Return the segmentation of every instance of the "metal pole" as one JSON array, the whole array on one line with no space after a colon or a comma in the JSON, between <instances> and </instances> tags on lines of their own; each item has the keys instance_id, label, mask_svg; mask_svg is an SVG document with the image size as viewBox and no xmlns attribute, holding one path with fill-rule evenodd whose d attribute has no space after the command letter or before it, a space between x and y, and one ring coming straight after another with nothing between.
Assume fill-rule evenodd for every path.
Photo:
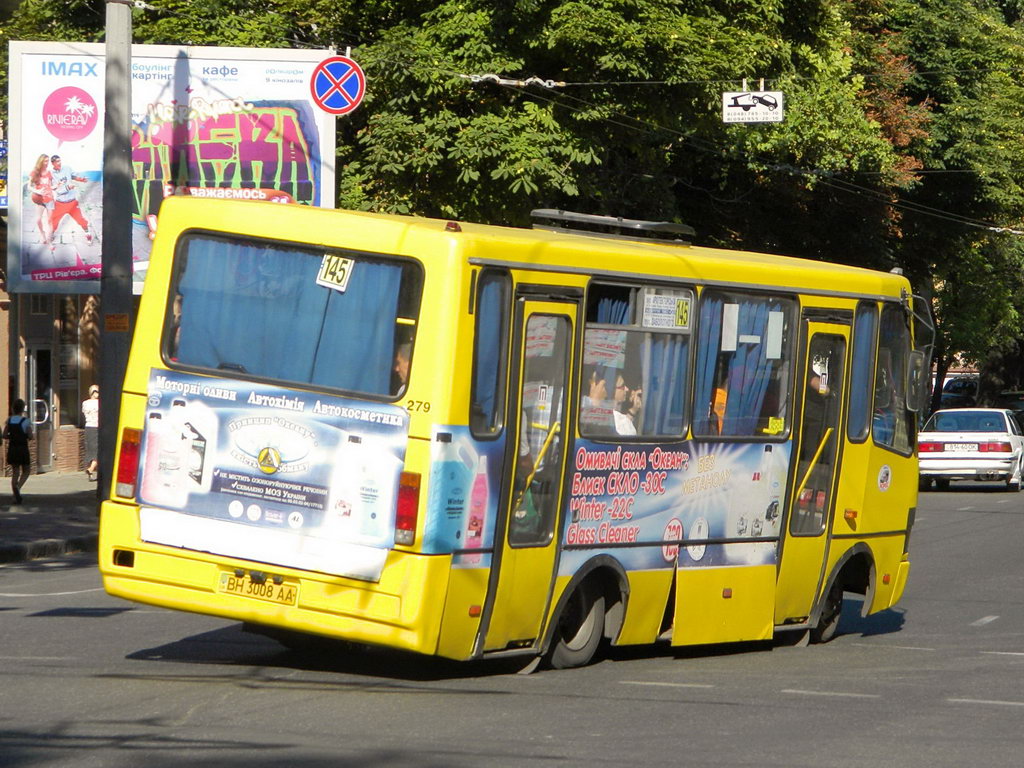
<instances>
[{"instance_id":1,"label":"metal pole","mask_svg":"<svg viewBox=\"0 0 1024 768\"><path fill-rule=\"evenodd\" d=\"M106 0L105 103L102 213L102 270L100 290L100 309L101 315L99 375L101 398L99 432L99 472L98 494L101 500L110 497L111 478L120 412L120 402L131 336L132 300L132 223L133 201L131 181L131 151L130 70L132 29L131 0Z\"/></svg>"}]
</instances>

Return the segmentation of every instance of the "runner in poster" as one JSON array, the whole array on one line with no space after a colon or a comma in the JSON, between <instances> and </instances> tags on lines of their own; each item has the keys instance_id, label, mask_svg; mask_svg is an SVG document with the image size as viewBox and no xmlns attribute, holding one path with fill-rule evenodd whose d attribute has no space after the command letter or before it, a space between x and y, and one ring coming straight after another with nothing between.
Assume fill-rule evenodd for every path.
<instances>
[{"instance_id":1,"label":"runner in poster","mask_svg":"<svg viewBox=\"0 0 1024 768\"><path fill-rule=\"evenodd\" d=\"M71 216L85 232L86 241L91 244L93 240L93 234L87 221L81 211L75 190L76 186L73 182L84 183L88 181L86 177L77 175L70 166L63 168L60 156L55 154L50 158L52 165L52 186L54 198L54 206L50 217L51 236L50 240L51 246L58 233L58 229L65 215Z\"/></svg>"}]
</instances>

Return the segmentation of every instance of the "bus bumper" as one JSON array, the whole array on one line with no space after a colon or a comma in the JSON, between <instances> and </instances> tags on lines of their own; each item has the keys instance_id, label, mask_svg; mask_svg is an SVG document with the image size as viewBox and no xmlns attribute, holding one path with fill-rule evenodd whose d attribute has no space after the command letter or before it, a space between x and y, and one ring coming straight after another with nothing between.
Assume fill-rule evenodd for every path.
<instances>
[{"instance_id":1,"label":"bus bumper","mask_svg":"<svg viewBox=\"0 0 1024 768\"><path fill-rule=\"evenodd\" d=\"M451 557L420 555L391 550L380 582L372 583L142 542L139 531L139 506L106 500L101 507L102 522L99 546L99 565L107 593L137 602L257 624L429 654L436 653L443 602L429 587L446 584ZM296 587L294 601L289 604L266 599L224 592L225 579L238 573L250 574Z\"/></svg>"}]
</instances>

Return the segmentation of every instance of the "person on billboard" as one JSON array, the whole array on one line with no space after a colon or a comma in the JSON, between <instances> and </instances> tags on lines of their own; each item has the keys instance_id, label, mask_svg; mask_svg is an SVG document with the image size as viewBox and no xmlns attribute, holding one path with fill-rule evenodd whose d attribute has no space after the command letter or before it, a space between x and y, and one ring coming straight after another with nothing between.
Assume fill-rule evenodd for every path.
<instances>
[{"instance_id":1,"label":"person on billboard","mask_svg":"<svg viewBox=\"0 0 1024 768\"><path fill-rule=\"evenodd\" d=\"M54 206L54 197L52 183L52 173L49 167L50 160L47 155L41 153L29 175L29 186L31 202L36 206L36 227L40 232L42 244L47 244L51 242L52 229L50 223L51 216Z\"/></svg>"},{"instance_id":2,"label":"person on billboard","mask_svg":"<svg viewBox=\"0 0 1024 768\"><path fill-rule=\"evenodd\" d=\"M55 237L59 226L65 215L70 215L83 229L88 243L92 243L93 235L88 222L82 213L75 192L76 186L73 182L83 183L89 181L85 177L78 175L69 167L63 167L60 156L55 154L50 158L52 165L52 183L55 200L51 218L51 237Z\"/></svg>"}]
</instances>

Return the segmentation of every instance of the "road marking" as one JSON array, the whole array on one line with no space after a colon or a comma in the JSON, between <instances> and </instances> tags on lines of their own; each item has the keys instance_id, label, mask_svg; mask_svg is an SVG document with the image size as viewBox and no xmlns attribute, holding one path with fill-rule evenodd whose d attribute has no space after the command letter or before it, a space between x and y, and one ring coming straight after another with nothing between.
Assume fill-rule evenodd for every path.
<instances>
[{"instance_id":1,"label":"road marking","mask_svg":"<svg viewBox=\"0 0 1024 768\"><path fill-rule=\"evenodd\" d=\"M978 627L986 625L998 619L1000 617L996 615L990 615L977 620L971 623L970 626Z\"/></svg>"},{"instance_id":2,"label":"road marking","mask_svg":"<svg viewBox=\"0 0 1024 768\"><path fill-rule=\"evenodd\" d=\"M681 683L642 681L619 681L623 684L646 686L675 687L682 688L714 688L715 686L711 684Z\"/></svg>"},{"instance_id":3,"label":"road marking","mask_svg":"<svg viewBox=\"0 0 1024 768\"><path fill-rule=\"evenodd\" d=\"M1016 656L1024 656L1024 652L1009 652L987 651L980 651L981 654L995 655Z\"/></svg>"},{"instance_id":4,"label":"road marking","mask_svg":"<svg viewBox=\"0 0 1024 768\"><path fill-rule=\"evenodd\" d=\"M13 598L30 598L56 596L65 596L105 591L103 588L94 588L92 589L59 592L41 593L0 593L0 597Z\"/></svg>"},{"instance_id":5,"label":"road marking","mask_svg":"<svg viewBox=\"0 0 1024 768\"><path fill-rule=\"evenodd\" d=\"M967 507L962 507L957 510L958 511L970 511L976 508L973 506L965 506Z\"/></svg>"},{"instance_id":6,"label":"road marking","mask_svg":"<svg viewBox=\"0 0 1024 768\"><path fill-rule=\"evenodd\" d=\"M989 700L981 700L961 698L949 698L946 702L953 703L978 704L1004 706L1024 707L1024 701L1011 701Z\"/></svg>"},{"instance_id":7,"label":"road marking","mask_svg":"<svg viewBox=\"0 0 1024 768\"><path fill-rule=\"evenodd\" d=\"M74 661L76 657L37 656L0 656L0 660L5 661Z\"/></svg>"},{"instance_id":8,"label":"road marking","mask_svg":"<svg viewBox=\"0 0 1024 768\"><path fill-rule=\"evenodd\" d=\"M814 691L795 689L784 689L780 693L814 696L842 697L855 698L882 698L877 694L869 694L844 692Z\"/></svg>"},{"instance_id":9,"label":"road marking","mask_svg":"<svg viewBox=\"0 0 1024 768\"><path fill-rule=\"evenodd\" d=\"M934 652L936 648L893 645L865 643L849 643L853 646L877 648L887 650L900 650L925 651Z\"/></svg>"}]
</instances>

